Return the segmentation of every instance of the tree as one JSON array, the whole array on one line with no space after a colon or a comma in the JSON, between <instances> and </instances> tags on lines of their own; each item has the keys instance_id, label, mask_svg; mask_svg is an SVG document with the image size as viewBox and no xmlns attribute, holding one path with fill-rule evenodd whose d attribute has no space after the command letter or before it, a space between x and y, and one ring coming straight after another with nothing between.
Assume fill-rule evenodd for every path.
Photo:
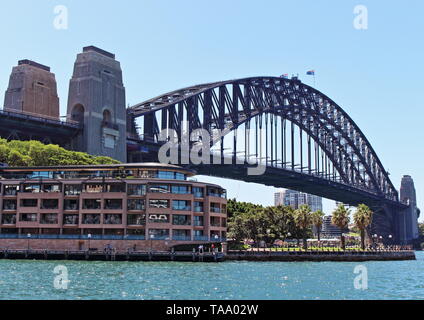
<instances>
[{"instance_id":1,"label":"tree","mask_svg":"<svg viewBox=\"0 0 424 320\"><path fill-rule=\"evenodd\" d=\"M10 166L49 166L72 165L87 165L110 164L119 164L120 162L109 157L90 155L86 153L67 150L57 145L50 144L46 145L38 141L22 141L16 140L8 141L5 139L0 139L0 162L6 163Z\"/></svg>"},{"instance_id":2,"label":"tree","mask_svg":"<svg viewBox=\"0 0 424 320\"><path fill-rule=\"evenodd\" d=\"M274 240L279 239L286 239L292 231L293 221L293 209L288 206L278 206L276 207L268 207L264 209L264 211L269 221L270 227L270 234L273 236Z\"/></svg>"},{"instance_id":3,"label":"tree","mask_svg":"<svg viewBox=\"0 0 424 320\"><path fill-rule=\"evenodd\" d=\"M300 209L295 210L294 217L295 223L302 231L303 247L306 251L307 247L307 229L311 226L312 222L311 208L307 205L302 205L298 208Z\"/></svg>"},{"instance_id":4,"label":"tree","mask_svg":"<svg viewBox=\"0 0 424 320\"><path fill-rule=\"evenodd\" d=\"M318 210L312 213L312 224L316 227L317 233L318 241L320 241L320 235L323 222L324 213L322 210Z\"/></svg>"},{"instance_id":5,"label":"tree","mask_svg":"<svg viewBox=\"0 0 424 320\"><path fill-rule=\"evenodd\" d=\"M343 250L345 250L345 238L343 232L348 226L348 225L350 221L349 213L350 215L350 210L346 208L343 204L341 204L333 211L332 218L332 223L341 229L342 234L341 235L341 245Z\"/></svg>"},{"instance_id":6,"label":"tree","mask_svg":"<svg viewBox=\"0 0 424 320\"><path fill-rule=\"evenodd\" d=\"M373 212L372 211L369 207L364 204L359 204L355 212L353 217L355 224L360 231L361 241L361 247L364 251L365 247L365 231L367 227L371 224Z\"/></svg>"}]
</instances>

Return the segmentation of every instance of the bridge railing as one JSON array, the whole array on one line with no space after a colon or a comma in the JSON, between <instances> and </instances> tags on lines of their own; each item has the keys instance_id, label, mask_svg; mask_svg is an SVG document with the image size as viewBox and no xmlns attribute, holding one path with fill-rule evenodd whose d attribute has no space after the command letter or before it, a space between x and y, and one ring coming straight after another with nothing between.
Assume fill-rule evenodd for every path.
<instances>
[{"instance_id":1,"label":"bridge railing","mask_svg":"<svg viewBox=\"0 0 424 320\"><path fill-rule=\"evenodd\" d=\"M0 115L11 117L19 118L29 120L34 120L39 122L43 122L53 124L58 124L67 126L71 126L77 128L81 127L79 122L68 119L65 121L60 120L60 118L50 117L52 116L42 115L25 111L14 110L6 109L2 109L4 110L0 110Z\"/></svg>"}]
</instances>

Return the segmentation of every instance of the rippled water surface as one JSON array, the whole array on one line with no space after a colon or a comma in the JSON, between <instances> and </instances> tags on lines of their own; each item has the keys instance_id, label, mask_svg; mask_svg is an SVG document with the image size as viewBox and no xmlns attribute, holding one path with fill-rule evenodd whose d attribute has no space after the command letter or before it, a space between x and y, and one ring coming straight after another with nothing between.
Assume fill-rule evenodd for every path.
<instances>
[{"instance_id":1,"label":"rippled water surface","mask_svg":"<svg viewBox=\"0 0 424 320\"><path fill-rule=\"evenodd\" d=\"M358 275L353 272L358 263L332 262L237 262L211 263L147 262L88 262L66 261L22 261L0 260L0 299L424 299L424 252L417 252L417 261L369 262L362 263L368 270L368 290L358 290L354 288L354 280ZM54 268L59 265L67 266L70 281L66 290L59 290L54 288Z\"/></svg>"}]
</instances>

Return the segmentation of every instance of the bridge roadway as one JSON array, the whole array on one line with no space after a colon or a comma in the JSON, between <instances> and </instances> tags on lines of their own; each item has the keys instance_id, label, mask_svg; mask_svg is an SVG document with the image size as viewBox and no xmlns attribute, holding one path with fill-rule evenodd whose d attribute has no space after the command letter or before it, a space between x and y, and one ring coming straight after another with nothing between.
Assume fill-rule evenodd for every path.
<instances>
[{"instance_id":1,"label":"bridge roadway","mask_svg":"<svg viewBox=\"0 0 424 320\"><path fill-rule=\"evenodd\" d=\"M0 136L9 140L37 140L46 143L50 143L57 144L64 147L71 147L73 137L77 135L82 129L79 123L70 121L64 121L42 117L29 113L12 111L0 110Z\"/></svg>"}]
</instances>

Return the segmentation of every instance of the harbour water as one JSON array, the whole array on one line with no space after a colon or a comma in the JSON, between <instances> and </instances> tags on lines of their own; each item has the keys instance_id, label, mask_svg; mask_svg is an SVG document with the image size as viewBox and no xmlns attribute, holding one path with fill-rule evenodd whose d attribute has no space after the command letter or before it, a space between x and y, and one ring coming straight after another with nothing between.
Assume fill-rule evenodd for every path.
<instances>
[{"instance_id":1,"label":"harbour water","mask_svg":"<svg viewBox=\"0 0 424 320\"><path fill-rule=\"evenodd\" d=\"M424 299L424 252L416 252L417 261L359 262L259 262L231 261L219 263L162 262L108 262L17 260L0 260L0 299L173 299L313 299ZM355 289L354 279L360 275L365 276L364 269L368 273L367 289ZM68 289L56 289L54 283L56 277L65 277L66 269L69 282L64 282ZM354 274L357 265L364 265L360 274Z\"/></svg>"}]
</instances>

